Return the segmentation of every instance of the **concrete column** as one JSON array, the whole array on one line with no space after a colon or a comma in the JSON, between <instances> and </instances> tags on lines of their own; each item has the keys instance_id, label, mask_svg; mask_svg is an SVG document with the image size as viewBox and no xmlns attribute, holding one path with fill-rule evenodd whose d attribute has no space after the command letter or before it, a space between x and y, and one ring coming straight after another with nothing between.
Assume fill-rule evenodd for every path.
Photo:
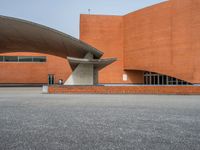
<instances>
[{"instance_id":1,"label":"concrete column","mask_svg":"<svg viewBox=\"0 0 200 150\"><path fill-rule=\"evenodd\" d=\"M94 84L98 84L98 69L94 68Z\"/></svg>"},{"instance_id":2,"label":"concrete column","mask_svg":"<svg viewBox=\"0 0 200 150\"><path fill-rule=\"evenodd\" d=\"M75 69L70 76L66 81L64 84L65 85L94 85L98 77L93 64L79 64ZM92 59L93 59L93 55L90 53L89 53L83 58Z\"/></svg>"}]
</instances>

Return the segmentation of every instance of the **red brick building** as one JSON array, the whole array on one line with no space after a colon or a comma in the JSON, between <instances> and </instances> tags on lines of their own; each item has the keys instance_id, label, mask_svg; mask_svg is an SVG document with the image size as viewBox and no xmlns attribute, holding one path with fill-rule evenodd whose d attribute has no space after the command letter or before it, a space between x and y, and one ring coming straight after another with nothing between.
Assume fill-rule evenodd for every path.
<instances>
[{"instance_id":1,"label":"red brick building","mask_svg":"<svg viewBox=\"0 0 200 150\"><path fill-rule=\"evenodd\" d=\"M116 57L117 61L103 69L99 73L99 83L112 84L146 84L161 85L200 84L200 25L200 0L170 0L165 2L136 11L123 16L88 15L80 15L80 39L104 53L102 58L109 57ZM47 38L42 41L34 34L35 28L31 32L26 28L28 34L35 36L29 36L24 40L16 40L6 40L4 35L12 33L4 32L0 32L0 51L1 49L0 58L0 84L43 84L48 83L48 75L54 75L56 83L61 79L66 80L72 72L70 65L59 51L63 52L63 49L73 49L73 47L68 47L62 43L63 39L53 39L49 33L44 32L42 39ZM45 61L20 62L21 55L25 60L26 56L31 56L33 60L42 58L34 56L44 56ZM17 62L5 61L6 56L19 56ZM34 37L34 41L30 38ZM10 41L12 44L8 46Z\"/></svg>"}]
</instances>

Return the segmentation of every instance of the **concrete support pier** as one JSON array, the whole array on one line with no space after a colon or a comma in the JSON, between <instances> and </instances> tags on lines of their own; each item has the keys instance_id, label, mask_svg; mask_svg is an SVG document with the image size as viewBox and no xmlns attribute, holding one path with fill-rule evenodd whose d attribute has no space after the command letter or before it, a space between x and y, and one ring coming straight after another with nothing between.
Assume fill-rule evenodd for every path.
<instances>
[{"instance_id":1,"label":"concrete support pier","mask_svg":"<svg viewBox=\"0 0 200 150\"><path fill-rule=\"evenodd\" d=\"M98 71L108 65L112 63L117 60L115 58L107 59L94 59L94 55L90 53L87 53L84 58L79 58L67 57L68 60L70 64L73 71L69 78L65 81L64 85L93 85L98 84Z\"/></svg>"}]
</instances>

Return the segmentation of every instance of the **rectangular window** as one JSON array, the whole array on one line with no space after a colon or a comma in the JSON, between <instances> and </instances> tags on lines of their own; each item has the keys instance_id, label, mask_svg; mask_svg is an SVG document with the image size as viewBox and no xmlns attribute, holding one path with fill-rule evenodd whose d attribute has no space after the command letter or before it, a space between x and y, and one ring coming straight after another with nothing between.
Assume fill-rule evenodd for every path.
<instances>
[{"instance_id":1,"label":"rectangular window","mask_svg":"<svg viewBox=\"0 0 200 150\"><path fill-rule=\"evenodd\" d=\"M171 85L173 84L173 78L168 76L168 84Z\"/></svg>"},{"instance_id":2,"label":"rectangular window","mask_svg":"<svg viewBox=\"0 0 200 150\"><path fill-rule=\"evenodd\" d=\"M156 76L154 76L154 84L157 85L158 83L158 77Z\"/></svg>"},{"instance_id":3,"label":"rectangular window","mask_svg":"<svg viewBox=\"0 0 200 150\"><path fill-rule=\"evenodd\" d=\"M18 62L18 56L5 56L5 62Z\"/></svg>"},{"instance_id":4,"label":"rectangular window","mask_svg":"<svg viewBox=\"0 0 200 150\"><path fill-rule=\"evenodd\" d=\"M33 62L46 62L46 57L44 56L37 56L33 57Z\"/></svg>"},{"instance_id":5,"label":"rectangular window","mask_svg":"<svg viewBox=\"0 0 200 150\"><path fill-rule=\"evenodd\" d=\"M182 85L183 81L179 80L178 81L178 85Z\"/></svg>"},{"instance_id":6,"label":"rectangular window","mask_svg":"<svg viewBox=\"0 0 200 150\"><path fill-rule=\"evenodd\" d=\"M176 85L177 83L177 79L175 78L173 78L173 85Z\"/></svg>"},{"instance_id":7,"label":"rectangular window","mask_svg":"<svg viewBox=\"0 0 200 150\"><path fill-rule=\"evenodd\" d=\"M163 85L163 76L161 75L159 75L159 84L162 85Z\"/></svg>"},{"instance_id":8,"label":"rectangular window","mask_svg":"<svg viewBox=\"0 0 200 150\"><path fill-rule=\"evenodd\" d=\"M150 77L148 76L146 76L147 83L145 84L149 85L150 83Z\"/></svg>"},{"instance_id":9,"label":"rectangular window","mask_svg":"<svg viewBox=\"0 0 200 150\"><path fill-rule=\"evenodd\" d=\"M146 86L147 82L147 78L148 77L144 76L144 83Z\"/></svg>"},{"instance_id":10,"label":"rectangular window","mask_svg":"<svg viewBox=\"0 0 200 150\"><path fill-rule=\"evenodd\" d=\"M29 56L19 56L19 62L32 62L33 61L33 57Z\"/></svg>"},{"instance_id":11,"label":"rectangular window","mask_svg":"<svg viewBox=\"0 0 200 150\"><path fill-rule=\"evenodd\" d=\"M151 85L154 85L155 84L155 80L154 76L151 76Z\"/></svg>"},{"instance_id":12,"label":"rectangular window","mask_svg":"<svg viewBox=\"0 0 200 150\"><path fill-rule=\"evenodd\" d=\"M0 62L3 62L3 56L0 56Z\"/></svg>"},{"instance_id":13,"label":"rectangular window","mask_svg":"<svg viewBox=\"0 0 200 150\"><path fill-rule=\"evenodd\" d=\"M176 78L164 75L158 74L151 72L145 72L144 77L144 84L157 85L191 85L193 84L177 79Z\"/></svg>"},{"instance_id":14,"label":"rectangular window","mask_svg":"<svg viewBox=\"0 0 200 150\"><path fill-rule=\"evenodd\" d=\"M46 62L46 56L0 56L0 62Z\"/></svg>"}]
</instances>

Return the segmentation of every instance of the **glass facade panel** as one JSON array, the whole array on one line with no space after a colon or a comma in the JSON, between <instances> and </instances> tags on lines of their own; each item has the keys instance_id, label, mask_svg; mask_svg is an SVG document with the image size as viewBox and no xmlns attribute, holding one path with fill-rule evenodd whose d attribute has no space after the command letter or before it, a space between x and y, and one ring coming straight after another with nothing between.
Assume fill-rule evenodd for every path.
<instances>
[{"instance_id":1,"label":"glass facade panel","mask_svg":"<svg viewBox=\"0 0 200 150\"><path fill-rule=\"evenodd\" d=\"M33 57L33 62L46 62L46 57L44 56L36 56L38 57Z\"/></svg>"},{"instance_id":2,"label":"glass facade panel","mask_svg":"<svg viewBox=\"0 0 200 150\"><path fill-rule=\"evenodd\" d=\"M53 75L49 74L48 77L48 81L49 85L53 85L55 80L55 75Z\"/></svg>"},{"instance_id":3,"label":"glass facade panel","mask_svg":"<svg viewBox=\"0 0 200 150\"><path fill-rule=\"evenodd\" d=\"M165 76L163 76L163 85L166 85L167 83L167 77Z\"/></svg>"},{"instance_id":4,"label":"glass facade panel","mask_svg":"<svg viewBox=\"0 0 200 150\"><path fill-rule=\"evenodd\" d=\"M172 77L164 75L154 73L150 72L145 72L144 75L144 81L146 82L143 82L147 85L191 85L191 83L186 82Z\"/></svg>"},{"instance_id":5,"label":"glass facade panel","mask_svg":"<svg viewBox=\"0 0 200 150\"><path fill-rule=\"evenodd\" d=\"M0 62L46 62L46 56L0 56Z\"/></svg>"},{"instance_id":6,"label":"glass facade panel","mask_svg":"<svg viewBox=\"0 0 200 150\"><path fill-rule=\"evenodd\" d=\"M150 83L149 78L149 76L144 77L146 78L146 84L149 84Z\"/></svg>"},{"instance_id":7,"label":"glass facade panel","mask_svg":"<svg viewBox=\"0 0 200 150\"><path fill-rule=\"evenodd\" d=\"M154 78L155 82L154 80L155 83L153 84L158 85L158 76L155 76Z\"/></svg>"},{"instance_id":8,"label":"glass facade panel","mask_svg":"<svg viewBox=\"0 0 200 150\"><path fill-rule=\"evenodd\" d=\"M6 59L3 61L8 62L18 62L18 56L5 56L4 58Z\"/></svg>"},{"instance_id":9,"label":"glass facade panel","mask_svg":"<svg viewBox=\"0 0 200 150\"><path fill-rule=\"evenodd\" d=\"M179 85L183 84L183 81L179 80L178 79L178 83Z\"/></svg>"},{"instance_id":10,"label":"glass facade panel","mask_svg":"<svg viewBox=\"0 0 200 150\"><path fill-rule=\"evenodd\" d=\"M151 76L151 85L154 85L155 83L154 76Z\"/></svg>"},{"instance_id":11,"label":"glass facade panel","mask_svg":"<svg viewBox=\"0 0 200 150\"><path fill-rule=\"evenodd\" d=\"M19 62L32 62L33 61L33 57L29 56L19 56Z\"/></svg>"},{"instance_id":12,"label":"glass facade panel","mask_svg":"<svg viewBox=\"0 0 200 150\"><path fill-rule=\"evenodd\" d=\"M0 62L3 62L3 56L0 56Z\"/></svg>"},{"instance_id":13,"label":"glass facade panel","mask_svg":"<svg viewBox=\"0 0 200 150\"><path fill-rule=\"evenodd\" d=\"M159 75L159 85L163 85L163 76Z\"/></svg>"},{"instance_id":14,"label":"glass facade panel","mask_svg":"<svg viewBox=\"0 0 200 150\"><path fill-rule=\"evenodd\" d=\"M168 84L171 85L173 84L173 78L169 77L168 78Z\"/></svg>"}]
</instances>

